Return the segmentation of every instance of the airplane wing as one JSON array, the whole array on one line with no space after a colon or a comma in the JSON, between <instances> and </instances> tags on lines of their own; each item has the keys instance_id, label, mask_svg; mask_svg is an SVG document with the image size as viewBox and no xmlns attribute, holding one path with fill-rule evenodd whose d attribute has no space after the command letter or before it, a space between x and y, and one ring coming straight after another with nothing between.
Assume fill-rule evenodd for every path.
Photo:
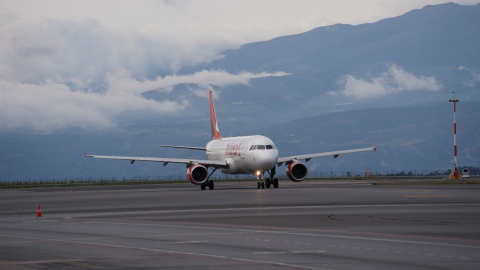
<instances>
[{"instance_id":1,"label":"airplane wing","mask_svg":"<svg viewBox=\"0 0 480 270\"><path fill-rule=\"evenodd\" d=\"M344 154L360 152L369 151L376 151L376 147L374 144L374 147L369 148L365 148L348 150L338 151L319 153L310 154L304 155L292 156L288 157L278 158L277 162L277 166L281 166L284 162L290 163L288 162L295 162L293 161L304 159L307 163L310 159L314 158L328 156L332 156L336 159L340 154Z\"/></svg>"},{"instance_id":2,"label":"airplane wing","mask_svg":"<svg viewBox=\"0 0 480 270\"><path fill-rule=\"evenodd\" d=\"M206 148L199 147L195 147L179 146L164 145L160 145L161 147L174 148L186 149L193 150L201 150L206 151Z\"/></svg>"},{"instance_id":3,"label":"airplane wing","mask_svg":"<svg viewBox=\"0 0 480 270\"><path fill-rule=\"evenodd\" d=\"M85 158L90 157L94 158L107 159L130 160L130 164L132 164L136 161L144 161L159 162L163 162L163 166L165 166L169 163L178 163L190 165L200 164L205 166L225 168L227 167L226 161L214 160L200 160L188 159L166 158L145 157L141 157L116 156L92 155L87 155L85 152Z\"/></svg>"}]
</instances>

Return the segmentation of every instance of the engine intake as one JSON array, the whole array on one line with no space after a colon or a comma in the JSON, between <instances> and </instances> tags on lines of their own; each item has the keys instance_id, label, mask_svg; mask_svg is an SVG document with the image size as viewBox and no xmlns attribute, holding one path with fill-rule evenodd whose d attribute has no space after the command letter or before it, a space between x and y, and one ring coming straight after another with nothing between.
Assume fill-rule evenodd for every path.
<instances>
[{"instance_id":1,"label":"engine intake","mask_svg":"<svg viewBox=\"0 0 480 270\"><path fill-rule=\"evenodd\" d=\"M187 178L192 184L199 185L206 181L208 176L208 169L205 167L201 165L195 165L190 167L189 167L187 171Z\"/></svg>"},{"instance_id":2,"label":"engine intake","mask_svg":"<svg viewBox=\"0 0 480 270\"><path fill-rule=\"evenodd\" d=\"M308 174L308 170L306 166L303 163L299 162L293 162L287 166L286 171L287 176L293 181L296 182L300 182L304 180L307 176Z\"/></svg>"}]
</instances>

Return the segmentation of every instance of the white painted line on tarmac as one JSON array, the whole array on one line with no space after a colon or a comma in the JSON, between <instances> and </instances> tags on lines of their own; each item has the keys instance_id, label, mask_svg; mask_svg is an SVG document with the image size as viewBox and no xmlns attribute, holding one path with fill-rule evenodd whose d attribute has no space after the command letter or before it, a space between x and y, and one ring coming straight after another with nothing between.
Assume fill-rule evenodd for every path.
<instances>
[{"instance_id":1,"label":"white painted line on tarmac","mask_svg":"<svg viewBox=\"0 0 480 270\"><path fill-rule=\"evenodd\" d=\"M268 255L285 254L297 254L320 253L324 253L327 251L319 250L315 250L313 251L271 251L259 252L255 252L252 254L261 255Z\"/></svg>"},{"instance_id":2,"label":"white painted line on tarmac","mask_svg":"<svg viewBox=\"0 0 480 270\"><path fill-rule=\"evenodd\" d=\"M321 209L344 208L375 208L379 207L383 208L388 207L408 207L431 206L435 207L440 206L480 206L480 203L441 203L437 204L433 203L417 204L410 204L378 204L370 205L372 204L360 205L324 205L302 206L290 206L268 207L255 207L233 208L224 208L202 209L167 210L136 211L107 212L103 212L92 214L71 214L73 215L58 214L58 216L65 217L84 217L107 216L118 215L133 214L137 215L144 214L156 214L179 213L205 212L226 211L246 211L269 210L277 210L300 209Z\"/></svg>"},{"instance_id":3,"label":"white painted line on tarmac","mask_svg":"<svg viewBox=\"0 0 480 270\"><path fill-rule=\"evenodd\" d=\"M180 241L178 242L171 242L167 244L184 244L199 243L204 243L209 241Z\"/></svg>"},{"instance_id":4,"label":"white painted line on tarmac","mask_svg":"<svg viewBox=\"0 0 480 270\"><path fill-rule=\"evenodd\" d=\"M218 258L231 260L238 261L249 262L280 266L284 266L303 269L322 270L333 270L331 269L314 267L276 262L255 260L233 257L228 257L217 255L198 253L177 251L157 249L140 247L108 244L102 243L88 242L68 240L55 239L32 237L21 236L7 235L0 235L0 236L5 237L19 238L28 239L33 239L38 240L59 242L76 244L80 244L109 247L127 249L132 249L157 252L174 254L183 255L187 255L203 257Z\"/></svg>"},{"instance_id":5,"label":"white painted line on tarmac","mask_svg":"<svg viewBox=\"0 0 480 270\"><path fill-rule=\"evenodd\" d=\"M222 228L214 227L216 228L193 226L177 225L155 224L143 224L135 223L135 225L157 226L179 228L199 229L212 230L237 231L243 232L262 233L278 234L291 235L297 235L319 237L350 239L378 241L388 242L405 243L415 244L432 245L445 246L454 247L469 248L480 249L480 246L473 246L453 244L434 242L415 241L405 240L399 240L382 238L362 237L353 236L333 235L306 233L289 232L281 231L250 230L242 229L234 229ZM104 222L100 222L98 223L116 224L129 225L133 225L132 223ZM254 240L260 240L259 238Z\"/></svg>"},{"instance_id":6,"label":"white painted line on tarmac","mask_svg":"<svg viewBox=\"0 0 480 270\"><path fill-rule=\"evenodd\" d=\"M235 229L226 228L210 227L193 226L179 225L155 224L134 223L116 222L112 222L101 221L97 222L83 222L86 223L115 224L118 225L129 225L152 226L179 228L198 229L211 230L234 231L240 232L263 233L306 236L317 237L349 239L376 241L388 242L405 243L414 244L431 245L444 246L466 248L480 249L480 246L473 246L454 244L434 242L415 241L407 240L401 240L381 238L366 237L352 236L338 235L330 234L332 235L310 233L290 232L281 231L259 230ZM261 241L261 239L253 239L257 241ZM462 241L460 240L452 240L455 241ZM295 242L296 245L299 242Z\"/></svg>"},{"instance_id":7,"label":"white painted line on tarmac","mask_svg":"<svg viewBox=\"0 0 480 270\"><path fill-rule=\"evenodd\" d=\"M293 251L291 252L297 254L308 253L325 253L325 251L321 251L318 250L314 251Z\"/></svg>"}]
</instances>

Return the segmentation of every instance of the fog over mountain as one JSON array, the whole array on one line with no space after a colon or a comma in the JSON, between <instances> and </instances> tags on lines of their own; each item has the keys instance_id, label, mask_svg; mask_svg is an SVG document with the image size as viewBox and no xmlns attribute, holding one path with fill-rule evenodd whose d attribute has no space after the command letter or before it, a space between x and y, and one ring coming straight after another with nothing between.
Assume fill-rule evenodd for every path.
<instances>
[{"instance_id":1,"label":"fog over mountain","mask_svg":"<svg viewBox=\"0 0 480 270\"><path fill-rule=\"evenodd\" d=\"M127 164L117 161L83 160L83 153L118 155L189 157L204 158L203 153L158 148L162 144L202 146L209 140L208 90L214 91L216 110L222 136L255 134L260 133L271 137L280 149L280 155L290 155L297 148L302 152L339 150L355 147L367 147L375 143L379 149L377 155L355 154L332 160L311 161L312 170L351 170L368 165L374 169L447 169L451 158L451 106L447 101L455 90L460 101L458 117L464 126L463 133L459 133L459 164L478 166L478 150L480 129L478 113L480 94L480 5L466 6L450 3L413 10L401 16L359 25L338 24L316 28L307 32L244 45L218 54L216 50L202 51L202 46L190 48L192 55L178 58L166 53L168 45L136 31L112 32L93 20L78 22L46 19L39 22L16 22L13 15L0 24L0 41L3 49L0 53L2 77L0 81L0 162L0 179L29 178L184 174L184 166L171 165L164 167L154 163ZM70 53L75 48L84 53Z\"/></svg>"}]
</instances>

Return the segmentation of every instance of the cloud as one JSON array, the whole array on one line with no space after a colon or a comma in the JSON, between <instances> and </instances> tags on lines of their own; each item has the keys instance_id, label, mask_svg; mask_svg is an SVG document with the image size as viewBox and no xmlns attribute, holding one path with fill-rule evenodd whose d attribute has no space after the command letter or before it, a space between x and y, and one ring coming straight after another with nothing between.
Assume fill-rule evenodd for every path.
<instances>
[{"instance_id":1,"label":"cloud","mask_svg":"<svg viewBox=\"0 0 480 270\"><path fill-rule=\"evenodd\" d=\"M80 87L92 88L103 84L107 74L118 74L127 71L133 78L142 79L152 79L161 75L176 73L184 67L209 62L222 57L219 53L224 49L226 45L212 45L206 40L194 40L196 37L182 37L162 31L155 27L139 30L127 27L119 29L107 28L97 21L92 19L78 21L68 20L48 19L44 18L32 21L23 20L7 23L0 28L0 77L19 81L25 83L34 83L42 81L46 78L57 80L61 78L64 82L74 84Z\"/></svg>"},{"instance_id":2,"label":"cloud","mask_svg":"<svg viewBox=\"0 0 480 270\"><path fill-rule=\"evenodd\" d=\"M464 70L470 73L472 77L472 79L471 80L463 81L463 84L469 87L475 87L476 83L479 82L480 82L480 74L475 72L472 70L468 68L460 65L458 69L462 71Z\"/></svg>"},{"instance_id":3,"label":"cloud","mask_svg":"<svg viewBox=\"0 0 480 270\"><path fill-rule=\"evenodd\" d=\"M0 14L6 14L0 25L0 116L0 130L24 128L46 131L50 131L69 126L77 126L85 128L108 128L115 125L114 118L124 112L151 111L162 113L174 113L184 109L190 104L186 100L174 102L168 100L160 101L146 99L142 94L148 91L155 90L167 92L172 91L174 85L182 83L198 85L190 91L197 96L205 95L213 85L220 87L233 84L247 84L251 78L275 75L282 76L287 73L244 73L231 74L222 70L204 70L191 74L174 74L184 67L207 63L220 57L219 52L224 45L212 45L206 41L198 40L193 37L182 37L154 28L137 29L126 27L116 29L105 27L98 21L93 19L76 20L54 19L21 20L8 10L0 10ZM166 5L172 4L167 0Z\"/></svg>"},{"instance_id":4,"label":"cloud","mask_svg":"<svg viewBox=\"0 0 480 270\"><path fill-rule=\"evenodd\" d=\"M121 77L109 75L106 81L105 92L100 92L77 90L66 84L51 80L47 80L41 83L25 83L0 79L0 130L27 128L44 131L50 131L69 126L76 126L84 128L93 128L98 129L115 127L114 117L124 112L149 111L164 113L173 113L184 109L189 105L188 101L174 102L168 100L158 101L144 98L142 93L156 89L163 91L172 91L174 85L181 83L198 84L198 87L190 89L196 96L206 96L212 85L222 86L234 84L247 84L251 78L285 74L281 73L270 74L266 73L247 73L233 74L223 71L208 71L204 70L190 75L175 75L162 77L152 80L139 81L125 74Z\"/></svg>"},{"instance_id":5,"label":"cloud","mask_svg":"<svg viewBox=\"0 0 480 270\"><path fill-rule=\"evenodd\" d=\"M158 102L146 99L141 96L131 92L108 92L104 94L79 91L73 91L67 85L49 81L39 84L25 84L0 80L0 113L2 117L0 121L0 129L30 128L37 130L49 131L69 126L78 126L84 128L108 128L114 126L112 118L120 113L130 111L150 110L164 113L180 110L187 106L188 102L179 103L168 101Z\"/></svg>"},{"instance_id":6,"label":"cloud","mask_svg":"<svg viewBox=\"0 0 480 270\"><path fill-rule=\"evenodd\" d=\"M339 83L344 84L344 88L339 92L346 96L352 96L356 98L366 98L377 97L403 91L415 91L419 90L436 91L441 89L442 85L438 83L434 77L417 76L412 73L407 72L402 68L395 65L391 65L387 72L382 73L380 77L373 78L369 81L355 78L351 75L343 75Z\"/></svg>"},{"instance_id":7,"label":"cloud","mask_svg":"<svg viewBox=\"0 0 480 270\"><path fill-rule=\"evenodd\" d=\"M265 72L257 73L243 72L236 74L232 74L222 70L213 71L203 70L201 71L186 75L168 75L164 77L159 77L153 80L147 80L141 81L134 79L130 76L127 76L123 78L115 76L108 76L107 80L108 84L112 89L112 91L127 92L134 91L140 93L155 89L171 89L170 86L183 83L188 84L209 85L224 86L234 84L243 84L248 85L249 80L253 78L272 76L284 76L289 74L284 72L269 73Z\"/></svg>"}]
</instances>

